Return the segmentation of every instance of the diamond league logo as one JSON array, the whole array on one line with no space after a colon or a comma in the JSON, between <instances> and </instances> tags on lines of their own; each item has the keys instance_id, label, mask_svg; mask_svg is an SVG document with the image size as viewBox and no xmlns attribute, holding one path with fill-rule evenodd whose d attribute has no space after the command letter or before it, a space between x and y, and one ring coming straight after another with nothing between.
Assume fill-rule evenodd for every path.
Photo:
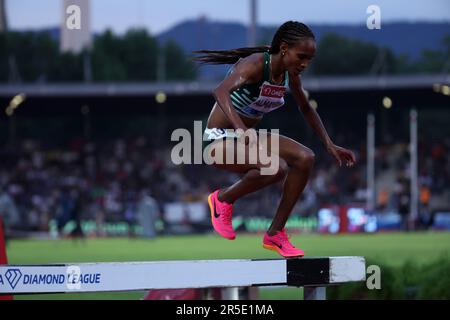
<instances>
[{"instance_id":1,"label":"diamond league logo","mask_svg":"<svg viewBox=\"0 0 450 320\"><path fill-rule=\"evenodd\" d=\"M18 269L8 269L5 274L5 276L12 289L16 289L15 288L22 276L22 274L20 270Z\"/></svg>"}]
</instances>

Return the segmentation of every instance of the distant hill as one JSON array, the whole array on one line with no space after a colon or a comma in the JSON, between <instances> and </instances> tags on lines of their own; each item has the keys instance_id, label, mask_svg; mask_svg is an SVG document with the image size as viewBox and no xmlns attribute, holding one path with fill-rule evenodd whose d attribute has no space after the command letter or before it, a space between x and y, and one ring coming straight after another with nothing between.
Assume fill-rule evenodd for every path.
<instances>
[{"instance_id":1,"label":"distant hill","mask_svg":"<svg viewBox=\"0 0 450 320\"><path fill-rule=\"evenodd\" d=\"M364 25L321 25L309 24L319 42L325 33L333 32L346 37L372 43L390 48L395 54L405 54L413 60L419 58L423 49L440 49L442 37L446 34L450 34L450 22L435 23L421 22L412 23L406 22L398 22L394 23L384 23L381 30L370 30ZM166 31L156 36L161 44L169 40L175 40L188 54L195 50L204 49L228 49L246 46L247 30L245 25L238 23L217 22L202 18L201 19L185 21L178 24ZM226 67L218 66L200 68L203 78L216 78L222 76L226 70ZM258 29L259 42L269 44L277 26L263 26Z\"/></svg>"},{"instance_id":2,"label":"distant hill","mask_svg":"<svg viewBox=\"0 0 450 320\"><path fill-rule=\"evenodd\" d=\"M323 35L330 32L334 32L346 37L374 43L379 46L385 46L390 48L397 54L405 54L414 59L419 57L423 49L438 49L441 45L442 38L446 33L450 35L450 23L397 23L384 23L381 30L370 30L363 26L348 26L336 25L318 26L312 25L311 27L319 39Z\"/></svg>"},{"instance_id":3,"label":"distant hill","mask_svg":"<svg viewBox=\"0 0 450 320\"><path fill-rule=\"evenodd\" d=\"M52 28L38 29L39 30L34 29L28 30L30 29L22 29L18 30L14 29L8 31L14 32L18 32L25 33L29 32L34 33L49 33L51 38L54 40L59 41L60 37L60 31L59 27L50 27Z\"/></svg>"}]
</instances>

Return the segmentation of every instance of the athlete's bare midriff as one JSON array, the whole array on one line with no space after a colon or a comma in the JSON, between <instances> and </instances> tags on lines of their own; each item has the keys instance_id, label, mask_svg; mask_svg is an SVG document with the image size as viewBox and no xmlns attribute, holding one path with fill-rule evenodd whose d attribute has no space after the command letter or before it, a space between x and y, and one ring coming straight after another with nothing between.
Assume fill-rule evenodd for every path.
<instances>
[{"instance_id":1,"label":"athlete's bare midriff","mask_svg":"<svg viewBox=\"0 0 450 320\"><path fill-rule=\"evenodd\" d=\"M231 123L227 118L217 103L215 103L208 119L207 124L207 128L211 128L235 129ZM257 119L246 117L241 114L238 114L244 124L248 128L252 128L256 126L260 122L262 118Z\"/></svg>"}]
</instances>

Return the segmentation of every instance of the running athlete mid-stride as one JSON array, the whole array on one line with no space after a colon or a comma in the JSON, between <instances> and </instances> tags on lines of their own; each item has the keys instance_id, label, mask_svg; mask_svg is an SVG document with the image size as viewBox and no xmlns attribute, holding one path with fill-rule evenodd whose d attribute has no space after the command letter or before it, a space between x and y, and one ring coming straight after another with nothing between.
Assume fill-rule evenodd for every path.
<instances>
[{"instance_id":1,"label":"running athlete mid-stride","mask_svg":"<svg viewBox=\"0 0 450 320\"><path fill-rule=\"evenodd\" d=\"M210 114L204 134L204 139L209 141L208 149L214 145L214 150L222 150L224 157L229 151L236 158L239 150L245 150L245 162L236 162L212 163L215 167L243 175L241 179L232 185L215 191L208 197L213 228L223 237L232 240L237 236L232 226L233 203L243 196L280 181L284 181L283 189L280 202L274 218L262 241L264 248L276 251L285 258L302 257L304 252L290 243L284 227L293 208L306 185L312 171L315 155L309 148L285 136L277 135L278 143L277 147L272 148L271 142L274 137L272 133L266 135L265 140L262 135L253 129L265 114L283 106L285 90L289 87L294 98L305 119L320 138L328 152L336 158L338 165L354 166L356 160L353 152L334 144L325 129L319 116L306 97L302 87L300 74L309 64L315 55L316 47L314 34L305 24L290 20L279 27L274 36L270 47L257 47L218 51L201 50L194 53L201 54L193 60L206 64L234 64L227 76L212 93L216 101ZM249 151L252 146L262 149L273 157L277 157L278 168L274 174L263 174L262 170L267 167L259 158L255 161L249 161ZM246 134L237 134L242 131Z\"/></svg>"}]
</instances>

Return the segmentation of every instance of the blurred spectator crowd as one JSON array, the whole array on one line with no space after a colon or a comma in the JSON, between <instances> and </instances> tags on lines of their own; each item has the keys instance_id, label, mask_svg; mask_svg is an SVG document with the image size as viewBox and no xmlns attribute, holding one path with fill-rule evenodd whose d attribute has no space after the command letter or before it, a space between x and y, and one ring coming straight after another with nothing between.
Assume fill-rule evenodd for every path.
<instances>
[{"instance_id":1,"label":"blurred spectator crowd","mask_svg":"<svg viewBox=\"0 0 450 320\"><path fill-rule=\"evenodd\" d=\"M204 165L174 165L170 159L172 145L161 146L143 136L134 138L91 141L76 139L64 147L50 147L39 141L25 140L18 142L14 148L0 148L0 213L9 224L23 230L48 231L49 221L55 219L61 228L68 220L79 221L83 219L93 220L100 224L106 221L120 221L135 222L141 207L148 197L155 199L163 220L164 204L171 202L205 202L209 192L236 182L239 176ZM314 216L320 206L325 204L366 203L366 153L364 144L349 146L343 142L344 146L352 148L356 153L358 164L352 168L339 168L332 157L322 148L315 149L316 161L312 176L294 210L295 215ZM404 143L378 145L376 153L377 197L376 211L381 212L395 211L409 213L409 158L408 145ZM434 206L450 206L450 138L436 143L419 143L419 161L420 212L430 212ZM242 216L257 216L272 217L276 210L283 184L279 183L242 198L236 203L235 212Z\"/></svg>"}]
</instances>

